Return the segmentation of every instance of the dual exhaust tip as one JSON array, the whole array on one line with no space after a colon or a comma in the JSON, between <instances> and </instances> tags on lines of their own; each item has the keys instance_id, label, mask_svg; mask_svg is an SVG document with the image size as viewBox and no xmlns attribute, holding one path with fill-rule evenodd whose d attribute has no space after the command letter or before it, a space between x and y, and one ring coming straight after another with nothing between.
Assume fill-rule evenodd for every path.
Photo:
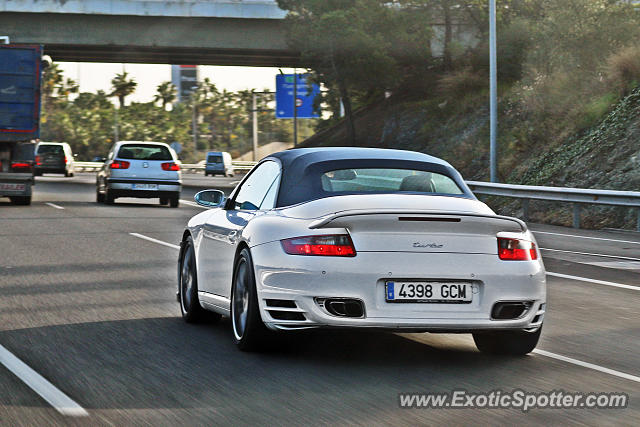
<instances>
[{"instance_id":1,"label":"dual exhaust tip","mask_svg":"<svg viewBox=\"0 0 640 427\"><path fill-rule=\"evenodd\" d=\"M365 316L364 305L361 300L352 298L316 298L316 303L327 312L333 316L347 318L362 318Z\"/></svg>"}]
</instances>

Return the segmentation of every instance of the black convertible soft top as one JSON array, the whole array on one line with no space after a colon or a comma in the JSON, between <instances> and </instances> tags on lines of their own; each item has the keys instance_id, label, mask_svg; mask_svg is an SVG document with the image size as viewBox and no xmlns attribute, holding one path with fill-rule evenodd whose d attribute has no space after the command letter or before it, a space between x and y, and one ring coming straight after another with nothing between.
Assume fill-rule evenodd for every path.
<instances>
[{"instance_id":1,"label":"black convertible soft top","mask_svg":"<svg viewBox=\"0 0 640 427\"><path fill-rule=\"evenodd\" d=\"M320 176L329 171L341 169L380 168L407 169L438 173L447 176L456 182L464 194L457 196L476 200L475 197L467 186L459 173L448 163L438 158L426 154L410 151L387 149L343 147L328 147L326 148L305 148L288 150L272 154L262 160L274 160L280 163L282 168L282 174L276 207L282 207L289 206L334 195L325 192L322 187Z\"/></svg>"}]
</instances>

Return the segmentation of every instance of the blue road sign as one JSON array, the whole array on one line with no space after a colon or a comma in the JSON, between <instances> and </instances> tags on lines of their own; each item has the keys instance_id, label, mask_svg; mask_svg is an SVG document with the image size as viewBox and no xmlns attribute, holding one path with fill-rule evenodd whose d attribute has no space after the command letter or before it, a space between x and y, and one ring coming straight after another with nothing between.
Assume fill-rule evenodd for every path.
<instances>
[{"instance_id":1,"label":"blue road sign","mask_svg":"<svg viewBox=\"0 0 640 427\"><path fill-rule=\"evenodd\" d=\"M280 74L276 76L276 118L286 119L290 119L294 118L293 94L294 90L294 74ZM313 107L315 97L319 94L320 88L316 83L308 85L307 80L308 74L297 74L297 95L296 99L297 109L297 118L318 118L319 114L315 113Z\"/></svg>"}]
</instances>

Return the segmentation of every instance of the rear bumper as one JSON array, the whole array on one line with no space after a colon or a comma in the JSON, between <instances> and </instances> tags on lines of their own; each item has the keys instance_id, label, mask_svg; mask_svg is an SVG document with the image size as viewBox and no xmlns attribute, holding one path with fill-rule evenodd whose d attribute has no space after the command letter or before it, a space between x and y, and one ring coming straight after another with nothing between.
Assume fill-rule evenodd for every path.
<instances>
[{"instance_id":1,"label":"rear bumper","mask_svg":"<svg viewBox=\"0 0 640 427\"><path fill-rule=\"evenodd\" d=\"M174 196L181 191L181 181L161 180L137 179L131 179L113 178L111 179L107 179L107 189L116 197L137 197L144 198L167 197ZM132 189L132 184L152 184L158 187L155 189Z\"/></svg>"},{"instance_id":2,"label":"rear bumper","mask_svg":"<svg viewBox=\"0 0 640 427\"><path fill-rule=\"evenodd\" d=\"M46 173L61 173L63 174L67 172L67 168L66 164L61 166L34 166L34 170L35 172Z\"/></svg>"},{"instance_id":3,"label":"rear bumper","mask_svg":"<svg viewBox=\"0 0 640 427\"><path fill-rule=\"evenodd\" d=\"M0 197L11 196L32 196L32 187L34 180L32 174L12 173L0 173Z\"/></svg>"},{"instance_id":4,"label":"rear bumper","mask_svg":"<svg viewBox=\"0 0 640 427\"><path fill-rule=\"evenodd\" d=\"M227 172L223 169L215 169L205 168L205 173L214 175L219 174L223 175Z\"/></svg>"},{"instance_id":5,"label":"rear bumper","mask_svg":"<svg viewBox=\"0 0 640 427\"><path fill-rule=\"evenodd\" d=\"M270 329L295 329L315 327L377 328L401 331L465 332L507 329L531 329L539 327L543 322L546 300L546 281L543 262L501 262L496 255L486 254L406 253L361 252L354 258L313 257L285 255L278 243L257 246L251 249L255 265L258 296L263 321ZM389 280L393 281L406 280L459 280L473 283L473 298L471 303L387 303L385 297L385 282ZM347 298L361 300L364 306L364 316L358 318L340 317L331 314L318 302L318 298ZM490 316L494 304L506 301L530 303L529 308L517 318L505 320L495 320ZM274 307L266 300L280 300L291 301L286 308ZM297 313L283 316L284 312ZM281 320L292 317L296 320Z\"/></svg>"}]
</instances>

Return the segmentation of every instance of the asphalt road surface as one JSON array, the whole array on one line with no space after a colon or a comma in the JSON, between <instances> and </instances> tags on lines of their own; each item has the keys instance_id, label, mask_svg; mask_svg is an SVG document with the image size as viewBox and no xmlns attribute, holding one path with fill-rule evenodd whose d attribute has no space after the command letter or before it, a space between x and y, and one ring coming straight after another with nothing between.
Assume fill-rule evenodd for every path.
<instances>
[{"instance_id":1,"label":"asphalt road surface","mask_svg":"<svg viewBox=\"0 0 640 427\"><path fill-rule=\"evenodd\" d=\"M242 353L234 347L228 320L214 325L188 325L181 320L175 293L177 245L187 220L203 209L189 202L200 188L232 189L239 178L209 178L186 174L181 206L177 209L159 205L156 199L118 199L113 206L95 204L95 175L81 174L72 179L46 175L36 181L33 206L17 207L0 198L0 425L78 424L83 425L273 425L334 424L364 425L473 424L531 424L640 425L640 235L632 232L592 231L534 225L548 272L548 306L543 333L537 352L524 357L494 357L478 353L469 335L406 334L323 331L284 336L281 350L258 354ZM629 394L628 407L621 409L505 409L399 408L399 392L449 392L463 389L473 393L520 389L526 392L617 392ZM43 399L27 382L39 388L44 381L77 406ZM157 239L147 241L130 233ZM5 366L12 363L17 375Z\"/></svg>"}]
</instances>

